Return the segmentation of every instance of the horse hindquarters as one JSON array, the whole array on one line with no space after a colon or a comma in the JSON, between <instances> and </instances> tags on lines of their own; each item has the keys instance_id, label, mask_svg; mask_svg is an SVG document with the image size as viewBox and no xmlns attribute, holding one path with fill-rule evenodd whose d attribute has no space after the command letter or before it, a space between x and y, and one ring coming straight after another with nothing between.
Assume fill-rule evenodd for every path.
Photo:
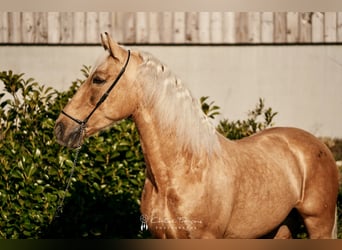
<instances>
[{"instance_id":1,"label":"horse hindquarters","mask_svg":"<svg viewBox=\"0 0 342 250\"><path fill-rule=\"evenodd\" d=\"M290 173L289 178L282 176L278 178L276 184L273 182L269 182L265 190L260 190L264 185L256 185L259 190L250 189L243 193L255 195L241 198L249 201L240 207L249 206L251 201L257 196L259 197L255 204L262 202L259 208L264 208L268 200L261 201L259 194L266 193L268 189L274 194L272 204L270 204L273 217L282 212L273 210L280 207L276 205L282 204L281 208L286 210L283 204L289 204L298 211L302 218L309 234L310 238L333 238L336 234L336 210L335 212L338 190L338 172L335 161L329 149L321 142L311 134L299 129L293 128L272 128L240 141L241 150L248 150L248 154L253 156L254 164L263 160L259 154L252 154L257 148L260 153L263 149L267 149L267 154L263 159L271 159L269 171L265 171L265 168L255 167L249 163L247 168L242 169L244 181L239 184L248 183L252 180L259 180L254 176L262 176L266 180L265 173L272 173L273 176L269 175L266 179L275 180L273 169L283 169L286 173ZM286 187L294 187L294 197L291 197L291 193ZM257 211L259 222L262 221L262 210ZM282 182L287 180L288 182L285 187ZM270 186L270 183L277 185L274 187ZM250 171L254 175L247 175ZM239 211L239 218L241 218L241 211ZM259 170L264 172L258 174ZM274 155L270 158L265 157ZM276 162L272 162L275 158ZM280 168L273 168L277 166ZM281 197L284 195L288 197ZM285 202L278 200L281 199Z\"/></svg>"}]
</instances>

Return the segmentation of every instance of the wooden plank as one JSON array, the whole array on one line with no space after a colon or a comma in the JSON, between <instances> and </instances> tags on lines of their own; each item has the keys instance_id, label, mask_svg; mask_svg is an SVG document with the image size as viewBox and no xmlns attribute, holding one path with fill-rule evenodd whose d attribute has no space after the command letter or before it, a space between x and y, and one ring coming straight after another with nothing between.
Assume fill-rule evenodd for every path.
<instances>
[{"instance_id":1,"label":"wooden plank","mask_svg":"<svg viewBox=\"0 0 342 250\"><path fill-rule=\"evenodd\" d=\"M9 39L8 38L8 13L6 12L0 12L0 43L8 43Z\"/></svg>"},{"instance_id":2,"label":"wooden plank","mask_svg":"<svg viewBox=\"0 0 342 250\"><path fill-rule=\"evenodd\" d=\"M98 14L97 12L86 12L86 30L85 34L86 42L92 44L99 43L100 39L99 25Z\"/></svg>"},{"instance_id":3,"label":"wooden plank","mask_svg":"<svg viewBox=\"0 0 342 250\"><path fill-rule=\"evenodd\" d=\"M287 43L295 43L299 41L299 13L297 12L288 12L286 17L287 21L287 35L286 37Z\"/></svg>"},{"instance_id":4,"label":"wooden plank","mask_svg":"<svg viewBox=\"0 0 342 250\"><path fill-rule=\"evenodd\" d=\"M223 18L223 13L221 12L211 12L210 21L210 42L213 43L222 43L223 41L223 24L222 26Z\"/></svg>"},{"instance_id":5,"label":"wooden plank","mask_svg":"<svg viewBox=\"0 0 342 250\"><path fill-rule=\"evenodd\" d=\"M136 26L135 13L133 12L125 12L123 15L123 19L120 20L123 22L123 36L124 34L123 39L124 43L135 43L136 41Z\"/></svg>"},{"instance_id":6,"label":"wooden plank","mask_svg":"<svg viewBox=\"0 0 342 250\"><path fill-rule=\"evenodd\" d=\"M260 13L258 12L249 12L248 15L248 43L260 43L261 39L261 20Z\"/></svg>"},{"instance_id":7,"label":"wooden plank","mask_svg":"<svg viewBox=\"0 0 342 250\"><path fill-rule=\"evenodd\" d=\"M113 22L112 35L113 39L120 43L123 43L124 39L124 23L125 13L123 12L112 12L112 18Z\"/></svg>"},{"instance_id":8,"label":"wooden plank","mask_svg":"<svg viewBox=\"0 0 342 250\"><path fill-rule=\"evenodd\" d=\"M86 19L85 12L74 12L73 15L73 43L80 44L85 43L86 41Z\"/></svg>"},{"instance_id":9,"label":"wooden plank","mask_svg":"<svg viewBox=\"0 0 342 250\"><path fill-rule=\"evenodd\" d=\"M148 43L155 44L157 44L161 42L160 35L160 29L161 13L157 12L150 12L148 15L148 22L149 30Z\"/></svg>"},{"instance_id":10,"label":"wooden plank","mask_svg":"<svg viewBox=\"0 0 342 250\"><path fill-rule=\"evenodd\" d=\"M73 17L73 13L69 12L63 12L61 13L60 14L60 43L65 44L69 44L73 43L73 21L74 21Z\"/></svg>"},{"instance_id":11,"label":"wooden plank","mask_svg":"<svg viewBox=\"0 0 342 250\"><path fill-rule=\"evenodd\" d=\"M277 43L286 43L286 36L287 24L287 17L286 12L277 12L275 13L274 14L274 42Z\"/></svg>"},{"instance_id":12,"label":"wooden plank","mask_svg":"<svg viewBox=\"0 0 342 250\"><path fill-rule=\"evenodd\" d=\"M337 16L336 12L326 12L324 16L325 17L324 28L324 38L325 42L329 43L338 41L337 40Z\"/></svg>"},{"instance_id":13,"label":"wooden plank","mask_svg":"<svg viewBox=\"0 0 342 250\"><path fill-rule=\"evenodd\" d=\"M261 13L261 39L260 39L262 43L272 43L274 39L274 20L273 13L271 12L265 12Z\"/></svg>"},{"instance_id":14,"label":"wooden plank","mask_svg":"<svg viewBox=\"0 0 342 250\"><path fill-rule=\"evenodd\" d=\"M176 43L184 43L185 41L185 12L174 12L173 25L173 42Z\"/></svg>"},{"instance_id":15,"label":"wooden plank","mask_svg":"<svg viewBox=\"0 0 342 250\"><path fill-rule=\"evenodd\" d=\"M337 42L342 42L342 12L338 12L337 15Z\"/></svg>"},{"instance_id":16,"label":"wooden plank","mask_svg":"<svg viewBox=\"0 0 342 250\"><path fill-rule=\"evenodd\" d=\"M230 44L235 43L235 16L234 12L224 12L223 17L223 41L224 43L228 43Z\"/></svg>"},{"instance_id":17,"label":"wooden plank","mask_svg":"<svg viewBox=\"0 0 342 250\"><path fill-rule=\"evenodd\" d=\"M312 21L311 19L312 13L308 12L303 12L305 13L300 13L299 17L300 19L300 28L299 37L299 41L305 43L310 43L312 40Z\"/></svg>"},{"instance_id":18,"label":"wooden plank","mask_svg":"<svg viewBox=\"0 0 342 250\"><path fill-rule=\"evenodd\" d=\"M9 12L8 15L8 42L11 43L21 43L21 13L19 12Z\"/></svg>"},{"instance_id":19,"label":"wooden plank","mask_svg":"<svg viewBox=\"0 0 342 250\"><path fill-rule=\"evenodd\" d=\"M23 30L22 23L22 16L20 12L13 12L12 21L13 27L13 36L11 40L16 43L22 43L22 28Z\"/></svg>"},{"instance_id":20,"label":"wooden plank","mask_svg":"<svg viewBox=\"0 0 342 250\"><path fill-rule=\"evenodd\" d=\"M324 14L320 12L314 12L312 16L312 42L315 43L323 43L324 41Z\"/></svg>"},{"instance_id":21,"label":"wooden plank","mask_svg":"<svg viewBox=\"0 0 342 250\"><path fill-rule=\"evenodd\" d=\"M199 38L199 42L205 44L210 43L210 13L208 12L200 12L198 17L198 21L199 33L198 32Z\"/></svg>"},{"instance_id":22,"label":"wooden plank","mask_svg":"<svg viewBox=\"0 0 342 250\"><path fill-rule=\"evenodd\" d=\"M148 21L148 14L145 12L137 12L136 15L136 42L139 43L147 43L148 41L149 32Z\"/></svg>"},{"instance_id":23,"label":"wooden plank","mask_svg":"<svg viewBox=\"0 0 342 250\"><path fill-rule=\"evenodd\" d=\"M161 37L161 42L167 44L172 43L173 39L173 32L172 34L173 26L173 17L172 12L163 12L161 16L160 24L159 29Z\"/></svg>"},{"instance_id":24,"label":"wooden plank","mask_svg":"<svg viewBox=\"0 0 342 250\"><path fill-rule=\"evenodd\" d=\"M198 16L198 12L187 12L186 15L186 20L185 41L187 43L198 43L199 41L199 35Z\"/></svg>"},{"instance_id":25,"label":"wooden plank","mask_svg":"<svg viewBox=\"0 0 342 250\"><path fill-rule=\"evenodd\" d=\"M145 12L137 12L136 15L136 42L139 43L146 43L148 40L149 27L148 26L148 14Z\"/></svg>"},{"instance_id":26,"label":"wooden plank","mask_svg":"<svg viewBox=\"0 0 342 250\"><path fill-rule=\"evenodd\" d=\"M239 43L248 43L249 36L248 35L248 13L244 12L240 12L235 14L235 24L236 42Z\"/></svg>"},{"instance_id":27,"label":"wooden plank","mask_svg":"<svg viewBox=\"0 0 342 250\"><path fill-rule=\"evenodd\" d=\"M35 13L31 12L21 12L21 42L24 43L34 43L35 39L35 26L34 17Z\"/></svg>"},{"instance_id":28,"label":"wooden plank","mask_svg":"<svg viewBox=\"0 0 342 250\"><path fill-rule=\"evenodd\" d=\"M111 33L112 29L112 16L111 12L100 12L98 13L99 23L99 32L101 33L106 32Z\"/></svg>"},{"instance_id":29,"label":"wooden plank","mask_svg":"<svg viewBox=\"0 0 342 250\"><path fill-rule=\"evenodd\" d=\"M47 18L48 23L47 26L47 42L50 44L56 44L60 42L60 13L58 12L49 12Z\"/></svg>"},{"instance_id":30,"label":"wooden plank","mask_svg":"<svg viewBox=\"0 0 342 250\"><path fill-rule=\"evenodd\" d=\"M35 42L42 44L46 44L48 39L48 25L47 16L47 12L37 12L35 18L35 24L36 28L35 31Z\"/></svg>"}]
</instances>

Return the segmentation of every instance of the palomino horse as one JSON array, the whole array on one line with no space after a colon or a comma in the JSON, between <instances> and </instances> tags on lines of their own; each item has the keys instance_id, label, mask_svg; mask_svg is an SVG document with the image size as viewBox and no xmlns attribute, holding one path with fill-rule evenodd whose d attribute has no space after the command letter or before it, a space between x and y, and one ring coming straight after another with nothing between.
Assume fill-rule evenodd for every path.
<instances>
[{"instance_id":1,"label":"palomino horse","mask_svg":"<svg viewBox=\"0 0 342 250\"><path fill-rule=\"evenodd\" d=\"M311 134L296 128L271 128L239 141L231 141L218 134L202 111L198 101L193 98L189 91L168 67L148 53L126 50L115 42L105 33L101 35L102 44L105 50L88 78L63 110L56 122L55 134L59 143L72 148L78 147L83 138L89 136L121 119L131 116L136 124L138 129L147 167L145 183L141 203L142 220L156 238L257 238L279 227L292 209L296 209L303 219L310 238L337 238L336 223L336 202L338 190L338 174L336 165L332 155L328 148Z\"/></svg>"}]
</instances>

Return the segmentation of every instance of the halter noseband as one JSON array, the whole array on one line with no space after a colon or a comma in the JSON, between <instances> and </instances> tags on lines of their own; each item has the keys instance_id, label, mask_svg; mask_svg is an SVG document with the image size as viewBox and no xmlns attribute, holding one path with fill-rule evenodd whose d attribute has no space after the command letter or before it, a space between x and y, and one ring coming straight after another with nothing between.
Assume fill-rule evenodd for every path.
<instances>
[{"instance_id":1,"label":"halter noseband","mask_svg":"<svg viewBox=\"0 0 342 250\"><path fill-rule=\"evenodd\" d=\"M128 50L128 54L127 59L123 67L116 78L111 85L98 101L93 109L89 114L84 120L80 120L76 118L73 117L62 110L61 113L72 120L77 123L83 128L85 128L85 126L88 121L93 114L98 108L106 99L110 93L111 91L120 79L124 73L129 62L130 56L130 50Z\"/></svg>"}]
</instances>

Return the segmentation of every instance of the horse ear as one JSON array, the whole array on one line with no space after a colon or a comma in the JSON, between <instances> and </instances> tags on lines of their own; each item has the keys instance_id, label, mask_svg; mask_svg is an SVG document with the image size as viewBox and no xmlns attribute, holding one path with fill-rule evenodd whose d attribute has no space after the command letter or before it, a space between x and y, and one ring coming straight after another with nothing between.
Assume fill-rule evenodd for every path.
<instances>
[{"instance_id":1,"label":"horse ear","mask_svg":"<svg viewBox=\"0 0 342 250\"><path fill-rule=\"evenodd\" d=\"M108 50L111 56L120 60L120 61L123 60L124 62L125 53L124 49L116 42L115 42L107 32L105 32L101 34L101 43L105 50Z\"/></svg>"},{"instance_id":2,"label":"horse ear","mask_svg":"<svg viewBox=\"0 0 342 250\"><path fill-rule=\"evenodd\" d=\"M107 38L107 32L103 33L101 33L101 43L104 49L107 50L109 49L109 42Z\"/></svg>"}]
</instances>

